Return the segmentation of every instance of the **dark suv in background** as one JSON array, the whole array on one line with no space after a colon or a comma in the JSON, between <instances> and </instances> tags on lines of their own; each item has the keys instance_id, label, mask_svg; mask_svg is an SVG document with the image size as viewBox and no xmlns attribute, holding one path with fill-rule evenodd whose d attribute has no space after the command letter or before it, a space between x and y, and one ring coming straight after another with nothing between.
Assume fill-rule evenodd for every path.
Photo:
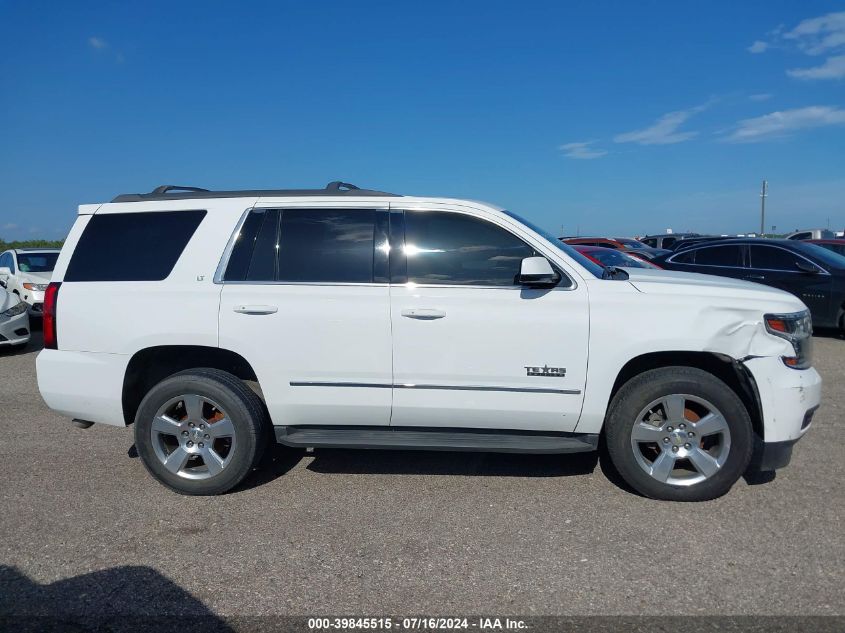
<instances>
[{"instance_id":1,"label":"dark suv in background","mask_svg":"<svg viewBox=\"0 0 845 633\"><path fill-rule=\"evenodd\" d=\"M837 327L845 330L845 257L817 245L801 241L752 238L736 238L707 242L698 242L653 260L664 269L724 276L773 286L796 295L810 308L814 325L822 327Z\"/></svg>"}]
</instances>

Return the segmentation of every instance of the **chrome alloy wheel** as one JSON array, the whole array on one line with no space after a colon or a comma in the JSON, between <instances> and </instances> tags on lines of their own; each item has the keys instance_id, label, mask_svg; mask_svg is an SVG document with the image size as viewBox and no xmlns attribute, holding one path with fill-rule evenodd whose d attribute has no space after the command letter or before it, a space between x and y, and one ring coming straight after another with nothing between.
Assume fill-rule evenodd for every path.
<instances>
[{"instance_id":1,"label":"chrome alloy wheel","mask_svg":"<svg viewBox=\"0 0 845 633\"><path fill-rule=\"evenodd\" d=\"M208 398L195 394L178 395L167 401L158 411L151 426L151 438L155 455L169 472L187 479L200 480L215 476L228 466L234 454L236 442L234 425L220 406Z\"/></svg>"},{"instance_id":2,"label":"chrome alloy wheel","mask_svg":"<svg viewBox=\"0 0 845 633\"><path fill-rule=\"evenodd\" d=\"M649 475L660 482L678 486L690 486L714 476L727 461L730 450L730 430L724 417L713 404L702 398L686 394L670 394L650 403L638 414L631 431L631 444L637 463Z\"/></svg>"}]
</instances>

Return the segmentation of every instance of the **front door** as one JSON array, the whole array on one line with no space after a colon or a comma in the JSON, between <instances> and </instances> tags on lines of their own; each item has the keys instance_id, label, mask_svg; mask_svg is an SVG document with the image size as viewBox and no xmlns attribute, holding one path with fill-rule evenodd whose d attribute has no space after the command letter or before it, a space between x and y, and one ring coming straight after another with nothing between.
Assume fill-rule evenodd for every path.
<instances>
[{"instance_id":1,"label":"front door","mask_svg":"<svg viewBox=\"0 0 845 633\"><path fill-rule=\"evenodd\" d=\"M252 209L238 234L223 276L219 322L220 347L239 353L253 365L274 425L389 425L392 384L389 298L386 243L387 210L378 211L371 205L366 208L316 208Z\"/></svg>"},{"instance_id":2,"label":"front door","mask_svg":"<svg viewBox=\"0 0 845 633\"><path fill-rule=\"evenodd\" d=\"M750 265L748 279L769 285L787 291L801 299L808 307L816 322L824 322L830 313L831 287L831 275L824 273L812 273L801 270L798 266L799 261L816 266L813 263L786 249L769 245L750 245Z\"/></svg>"},{"instance_id":3,"label":"front door","mask_svg":"<svg viewBox=\"0 0 845 633\"><path fill-rule=\"evenodd\" d=\"M588 351L588 309L586 289L562 273L559 286L547 289L532 289L516 284L522 258L544 254L493 219L482 219L457 211L413 210L391 212L391 319L393 334L394 388L392 426L572 431L577 423L583 399Z\"/></svg>"}]
</instances>

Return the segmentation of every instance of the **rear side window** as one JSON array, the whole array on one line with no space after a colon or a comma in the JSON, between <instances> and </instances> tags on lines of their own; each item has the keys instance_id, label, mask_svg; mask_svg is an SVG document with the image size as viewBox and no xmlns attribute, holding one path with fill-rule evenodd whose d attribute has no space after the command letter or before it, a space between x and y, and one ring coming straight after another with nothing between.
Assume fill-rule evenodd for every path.
<instances>
[{"instance_id":1,"label":"rear side window","mask_svg":"<svg viewBox=\"0 0 845 633\"><path fill-rule=\"evenodd\" d=\"M731 245L729 246L716 246L697 249L695 256L695 264L702 265L734 267L742 267L741 254L741 246Z\"/></svg>"},{"instance_id":2,"label":"rear side window","mask_svg":"<svg viewBox=\"0 0 845 633\"><path fill-rule=\"evenodd\" d=\"M205 209L168 212L150 212L96 215L92 217L79 240L70 261L64 277L64 281L161 281L169 275L206 213Z\"/></svg>"},{"instance_id":3,"label":"rear side window","mask_svg":"<svg viewBox=\"0 0 845 633\"><path fill-rule=\"evenodd\" d=\"M432 211L417 212L411 211L405 213L405 252L407 256L407 281L423 284L506 286L516 286L522 259L537 255L534 249L509 232L491 223L461 214Z\"/></svg>"},{"instance_id":4,"label":"rear side window","mask_svg":"<svg viewBox=\"0 0 845 633\"><path fill-rule=\"evenodd\" d=\"M671 259L671 263L691 264L695 263L695 250L688 250L672 257Z\"/></svg>"},{"instance_id":5,"label":"rear side window","mask_svg":"<svg viewBox=\"0 0 845 633\"><path fill-rule=\"evenodd\" d=\"M224 277L225 281L266 281L332 283L373 283L375 211L370 209L286 209L282 210L254 210L247 217L236 239Z\"/></svg>"}]
</instances>

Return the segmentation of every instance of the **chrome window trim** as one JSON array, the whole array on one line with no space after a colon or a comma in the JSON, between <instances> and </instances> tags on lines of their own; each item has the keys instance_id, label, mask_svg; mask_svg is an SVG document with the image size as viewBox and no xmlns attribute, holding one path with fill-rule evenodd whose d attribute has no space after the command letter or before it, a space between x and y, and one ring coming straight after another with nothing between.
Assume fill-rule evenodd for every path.
<instances>
[{"instance_id":1,"label":"chrome window trim","mask_svg":"<svg viewBox=\"0 0 845 633\"><path fill-rule=\"evenodd\" d=\"M537 393L572 395L580 395L582 390L568 389L558 389L523 387L490 386L474 385L441 385L406 383L370 383L348 382L300 381L290 381L290 387L336 387L369 388L411 389L432 390L448 390L471 391L496 392Z\"/></svg>"},{"instance_id":2,"label":"chrome window trim","mask_svg":"<svg viewBox=\"0 0 845 633\"><path fill-rule=\"evenodd\" d=\"M705 246L691 247L673 255L665 261L669 263L685 266L696 266L743 270L801 274L808 274L803 271L797 270L769 269L750 266L730 266L706 264L675 262L675 257L707 248L714 248L726 245L718 244L719 245L710 244ZM830 272L822 266L811 260L802 254L783 247L779 245L769 244L747 244L739 244L739 246L748 248L748 261L751 265L751 254L750 249L752 246L774 248L784 251L796 257L800 258L817 267L825 275L830 276Z\"/></svg>"},{"instance_id":3,"label":"chrome window trim","mask_svg":"<svg viewBox=\"0 0 845 633\"><path fill-rule=\"evenodd\" d=\"M248 216L255 208L255 205L244 209L233 231L230 236L216 269L213 279L214 284L224 284L223 276L228 264L231 254L233 250L235 241L241 230Z\"/></svg>"},{"instance_id":4,"label":"chrome window trim","mask_svg":"<svg viewBox=\"0 0 845 633\"><path fill-rule=\"evenodd\" d=\"M729 266L723 265L703 264L679 262L675 262L674 259L680 255L698 251L707 248L715 248L730 245L728 244L709 244L700 246L688 248L674 254L665 261L668 263L675 263L679 265L710 267L730 269L741 269L739 270L749 269L745 266ZM747 246L746 244L741 244L738 246L742 247Z\"/></svg>"},{"instance_id":5,"label":"chrome window trim","mask_svg":"<svg viewBox=\"0 0 845 633\"><path fill-rule=\"evenodd\" d=\"M784 251L804 260L820 269L825 275L830 275L829 271L820 265L804 256L803 254L787 249L779 245L767 244L748 244L749 250L748 258L749 264L752 264L750 247L754 246L771 248L775 248ZM781 272L803 274L807 274L805 271L761 268L749 266L749 270L759 270L771 272Z\"/></svg>"},{"instance_id":6,"label":"chrome window trim","mask_svg":"<svg viewBox=\"0 0 845 633\"><path fill-rule=\"evenodd\" d=\"M571 282L570 286L555 286L551 288L533 288L521 285L501 286L463 284L392 284L388 282L300 282L265 280L238 280L226 281L223 277L233 250L236 239L250 213L256 210L271 210L300 209L317 210L333 208L320 206L308 207L298 207L262 206L254 205L244 210L228 240L214 274L213 283L219 285L280 285L303 286L379 286L419 288L460 288L471 289L520 290L533 289L539 291L572 291L577 289L578 281L564 270L559 271L561 275L565 275ZM553 263L557 263L556 258L550 256L542 249L532 244L528 244ZM470 213L465 213L448 209L443 211L458 213L483 221L490 220ZM496 223L491 223L524 242L522 237L514 234L509 228ZM415 211L441 211L438 209L409 209ZM357 206L352 208L370 209L373 207ZM397 211L403 211L407 209L396 207ZM376 211L384 209L376 208Z\"/></svg>"}]
</instances>

